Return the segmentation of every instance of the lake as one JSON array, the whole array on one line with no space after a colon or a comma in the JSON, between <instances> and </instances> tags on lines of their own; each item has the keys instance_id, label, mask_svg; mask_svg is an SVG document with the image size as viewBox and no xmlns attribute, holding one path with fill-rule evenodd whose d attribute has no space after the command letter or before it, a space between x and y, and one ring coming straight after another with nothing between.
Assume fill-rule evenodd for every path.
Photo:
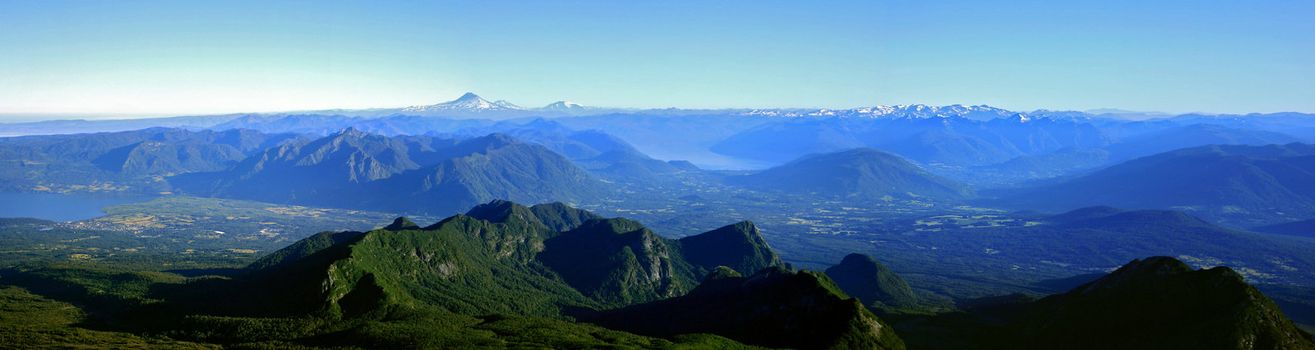
<instances>
[{"instance_id":1,"label":"lake","mask_svg":"<svg viewBox=\"0 0 1315 350\"><path fill-rule=\"evenodd\" d=\"M72 221L92 218L104 215L102 208L114 205L146 201L155 197L144 195L100 194L79 193L75 194L0 192L0 217L26 217L57 221Z\"/></svg>"}]
</instances>

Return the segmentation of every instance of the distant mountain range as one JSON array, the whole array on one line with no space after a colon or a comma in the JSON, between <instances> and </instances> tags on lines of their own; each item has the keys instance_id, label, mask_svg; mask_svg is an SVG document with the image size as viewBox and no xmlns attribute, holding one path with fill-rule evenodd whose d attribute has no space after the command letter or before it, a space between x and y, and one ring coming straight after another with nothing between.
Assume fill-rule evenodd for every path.
<instances>
[{"instance_id":1,"label":"distant mountain range","mask_svg":"<svg viewBox=\"0 0 1315 350\"><path fill-rule=\"evenodd\" d=\"M994 109L966 109L953 114L881 114L869 117L785 118L758 126L722 140L710 150L732 156L770 161L781 161L812 153L830 152L857 147L870 147L894 153L924 164L937 163L967 165L977 165L1001 162L1018 156L1048 152L1067 147L1102 147L1111 141L1088 123L1066 119L1029 118L1020 114L992 119L982 118L976 115L1004 113Z\"/></svg>"},{"instance_id":2,"label":"distant mountain range","mask_svg":"<svg viewBox=\"0 0 1315 350\"><path fill-rule=\"evenodd\" d=\"M1293 143L1292 144L1259 146L1221 145L1183 149L1136 159L1069 180L1008 195L1005 202L1033 208L1066 209L1095 205L1109 205L1128 208L1182 209L1218 220L1226 220L1246 227L1315 217L1315 145Z\"/></svg>"},{"instance_id":3,"label":"distant mountain range","mask_svg":"<svg viewBox=\"0 0 1315 350\"><path fill-rule=\"evenodd\" d=\"M751 190L868 201L890 199L964 200L993 185L1008 184L1015 189L990 192L979 204L1058 211L1098 205L1132 208L1183 209L1216 222L1254 227L1315 218L1315 194L1305 184L1315 178L1304 159L1314 153L1294 136L1270 130L1239 128L1246 125L1190 124L1160 121L1087 123L1071 119L966 119L958 114L1000 112L993 109L950 109L955 115L924 114L894 118L706 116L605 116L501 121L408 117L367 118L314 116L244 117L228 121L231 127L248 126L286 132L274 134L245 129L195 130L158 128L111 133L0 138L0 161L11 165L0 171L0 186L9 191L181 193L266 201L390 211L409 210L446 214L489 200L594 202L613 193L613 185L678 188L712 186L719 182ZM691 140L666 149L734 144L736 148L780 156L815 149L850 148L812 153L763 170L724 176L683 161L664 161L651 157L624 136L656 143L660 132ZM863 140L905 140L874 149ZM987 158L1005 161L979 166ZM937 109L907 108L910 113ZM328 133L326 127L347 126Z\"/></svg>"},{"instance_id":4,"label":"distant mountain range","mask_svg":"<svg viewBox=\"0 0 1315 350\"><path fill-rule=\"evenodd\" d=\"M151 128L135 131L86 135L59 135L0 138L0 185L0 189L12 191L85 192L114 192L132 190L140 192L166 191L170 188L162 181L162 177L178 174L222 170L235 165L243 159L263 149L295 139L295 134L265 134L248 130L208 131L191 131L163 128Z\"/></svg>"},{"instance_id":5,"label":"distant mountain range","mask_svg":"<svg viewBox=\"0 0 1315 350\"><path fill-rule=\"evenodd\" d=\"M140 194L177 193L347 208L448 214L491 199L534 201L595 201L612 192L610 183L658 183L676 181L669 175L701 171L689 163L654 160L618 138L596 130L578 131L545 119L499 122L460 122L468 128L440 134L420 135L371 133L351 126L320 136L321 122L311 118L259 119L272 124L250 124L273 130L287 130L301 133L270 134L248 129L227 129L223 131L156 128L123 132L0 138L0 162L12 164L0 171L0 190L30 192L99 192ZM368 124L384 131L383 124Z\"/></svg>"},{"instance_id":6,"label":"distant mountain range","mask_svg":"<svg viewBox=\"0 0 1315 350\"><path fill-rule=\"evenodd\" d=\"M910 105L876 106L841 109L633 109L592 107L563 101L532 109L501 100L489 100L469 92L452 101L401 108L305 111L107 121L58 121L0 124L0 135L44 134L101 131L123 131L159 126L199 129L250 129L268 133L293 133L323 136L349 127L385 135L423 135L450 136L504 132L507 126L500 121L548 118L576 130L598 130L620 138L641 152L661 160L687 160L705 168L757 169L778 165L808 154L833 152L859 147L869 147L896 154L927 167L929 171L969 183L986 186L1015 185L1038 179L1071 175L1130 159L1179 148L1216 144L1261 144L1315 141L1315 116L1297 113L1230 115L1185 114L1176 116L1118 111L1013 111L984 105ZM1051 167L1027 159L1051 159L1062 156L1068 162ZM671 135L681 135L681 142L672 142Z\"/></svg>"},{"instance_id":7,"label":"distant mountain range","mask_svg":"<svg viewBox=\"0 0 1315 350\"><path fill-rule=\"evenodd\" d=\"M231 169L220 172L191 174L177 177L169 181L188 193L283 203L396 211L448 213L493 199L533 201L594 199L603 194L605 185L567 159L537 144L523 143L502 133L462 140L414 136L385 137L349 128L324 138L287 143L247 159Z\"/></svg>"}]
</instances>

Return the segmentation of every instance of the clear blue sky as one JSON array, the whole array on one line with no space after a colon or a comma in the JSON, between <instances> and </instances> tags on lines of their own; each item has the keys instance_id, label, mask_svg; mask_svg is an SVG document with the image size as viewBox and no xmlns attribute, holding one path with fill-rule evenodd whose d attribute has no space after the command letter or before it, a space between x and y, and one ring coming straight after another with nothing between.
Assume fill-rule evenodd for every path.
<instances>
[{"instance_id":1,"label":"clear blue sky","mask_svg":"<svg viewBox=\"0 0 1315 350\"><path fill-rule=\"evenodd\" d=\"M701 1L621 2L475 1L465 2L285 1L40 1L0 1L0 113L66 113L169 114L404 106L449 100L466 91L534 107L561 99L592 105L624 107L846 107L881 104L987 104L1016 109L1068 109L1115 108L1177 112L1315 111L1315 1Z\"/></svg>"}]
</instances>

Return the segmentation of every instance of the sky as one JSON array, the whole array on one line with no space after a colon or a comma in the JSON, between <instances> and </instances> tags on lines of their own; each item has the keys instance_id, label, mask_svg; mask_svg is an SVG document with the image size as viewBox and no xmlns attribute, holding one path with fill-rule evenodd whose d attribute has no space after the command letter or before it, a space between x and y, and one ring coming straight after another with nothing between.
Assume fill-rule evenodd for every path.
<instances>
[{"instance_id":1,"label":"sky","mask_svg":"<svg viewBox=\"0 0 1315 350\"><path fill-rule=\"evenodd\" d=\"M0 1L0 114L12 116L53 115L148 116L422 105L453 99L466 91L531 107L563 99L594 106L650 108L817 107L844 108L885 104L985 104L1018 110L1115 108L1140 111L1237 113L1315 110L1315 1L699 1L132 1L72 1Z\"/></svg>"}]
</instances>

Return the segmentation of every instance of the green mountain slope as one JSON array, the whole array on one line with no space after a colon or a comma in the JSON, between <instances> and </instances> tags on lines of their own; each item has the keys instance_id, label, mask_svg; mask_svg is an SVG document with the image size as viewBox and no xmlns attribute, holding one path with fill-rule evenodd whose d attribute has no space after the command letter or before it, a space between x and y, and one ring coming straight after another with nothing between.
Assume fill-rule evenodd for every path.
<instances>
[{"instance_id":1,"label":"green mountain slope","mask_svg":"<svg viewBox=\"0 0 1315 350\"><path fill-rule=\"evenodd\" d=\"M313 300L319 311L331 315L352 316L387 307L435 306L451 312L474 315L497 314L544 316L560 315L565 307L595 307L596 303L583 296L533 260L549 231L526 207L500 202L512 213L493 222L461 214L422 229L401 223L398 230L382 229L360 234L346 233L317 235L278 252L254 265L253 278L282 291L290 300ZM474 210L475 214L486 213L494 209L485 207Z\"/></svg>"},{"instance_id":2,"label":"green mountain slope","mask_svg":"<svg viewBox=\"0 0 1315 350\"><path fill-rule=\"evenodd\" d=\"M576 289L609 306L620 306L657 300L682 295L695 287L699 281L718 266L759 269L785 265L766 243L755 226L747 221L677 240L663 238L636 222L624 219L590 220L579 227L547 241L545 251L539 255L539 260L559 274Z\"/></svg>"},{"instance_id":3,"label":"green mountain slope","mask_svg":"<svg viewBox=\"0 0 1315 350\"><path fill-rule=\"evenodd\" d=\"M1195 270L1178 260L1167 257L1154 257L1130 262L1109 275L1065 293L1041 299L1031 306L1019 326L1021 347L1039 349L1061 348L1078 349L1313 349L1315 343L1282 314L1273 302L1243 280L1242 276L1226 267Z\"/></svg>"},{"instance_id":4,"label":"green mountain slope","mask_svg":"<svg viewBox=\"0 0 1315 350\"><path fill-rule=\"evenodd\" d=\"M694 274L689 263L681 256L678 245L659 236L636 222L624 219L590 220L582 226L545 242L545 249L538 257L543 263L557 273L570 285L594 299L609 305L624 305L661 299L681 295L694 287Z\"/></svg>"},{"instance_id":5,"label":"green mountain slope","mask_svg":"<svg viewBox=\"0 0 1315 350\"><path fill-rule=\"evenodd\" d=\"M1196 270L1176 259L1168 257L1151 257L1130 262L1111 273L1062 293L1037 300L1019 295L986 298L960 304L966 310L929 316L898 317L892 320L902 336L913 347L931 349L1315 349L1315 342L1282 313L1274 302L1244 280L1242 276L1227 266Z\"/></svg>"},{"instance_id":6,"label":"green mountain slope","mask_svg":"<svg viewBox=\"0 0 1315 350\"><path fill-rule=\"evenodd\" d=\"M750 222L733 225L679 241L663 238L633 221L622 219L602 219L592 213L556 203L527 207L506 201L493 201L424 228L401 218L384 228L368 232L322 233L290 245L250 265L253 288L273 288L298 312L326 312L331 315L352 315L383 307L428 305L463 314L562 315L566 309L617 307L682 295L695 287L698 281L722 261L701 257L692 262L683 253L686 247L700 253L723 251L723 260L750 267L783 266Z\"/></svg>"}]
</instances>

